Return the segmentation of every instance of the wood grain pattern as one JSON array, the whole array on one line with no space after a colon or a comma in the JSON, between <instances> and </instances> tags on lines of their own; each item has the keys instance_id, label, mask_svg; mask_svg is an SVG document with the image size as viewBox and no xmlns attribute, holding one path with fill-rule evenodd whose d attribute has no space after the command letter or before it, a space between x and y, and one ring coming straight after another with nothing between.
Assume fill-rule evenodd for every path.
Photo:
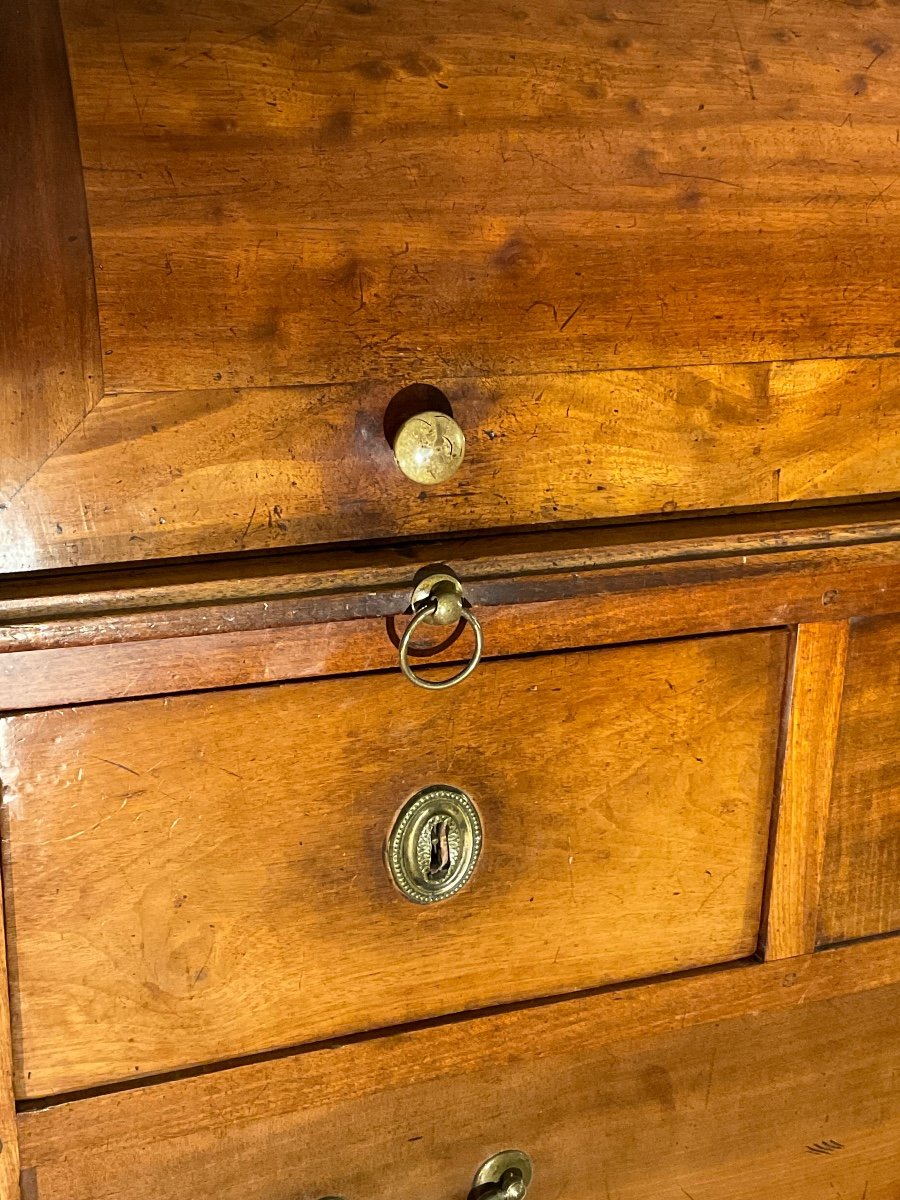
<instances>
[{"instance_id":1,"label":"wood grain pattern","mask_svg":"<svg viewBox=\"0 0 900 1200\"><path fill-rule=\"evenodd\" d=\"M450 1012L548 995L746 956L757 946L787 640L785 633L763 633L484 665L463 691L420 697L398 676L375 677L25 715L2 722L3 819L19 1096L37 1096ZM396 892L381 858L399 806L423 787L438 782L463 788L481 809L485 847L474 879L453 901L422 910Z\"/></svg>"},{"instance_id":2,"label":"wood grain pattern","mask_svg":"<svg viewBox=\"0 0 900 1200\"><path fill-rule=\"evenodd\" d=\"M820 881L828 824L832 780L849 635L849 622L800 624L796 634L777 816L770 866L765 937L766 958L784 958L811 953L816 947Z\"/></svg>"},{"instance_id":3,"label":"wood grain pattern","mask_svg":"<svg viewBox=\"0 0 900 1200\"><path fill-rule=\"evenodd\" d=\"M350 1198L466 1195L476 1166L501 1147L522 1146L536 1157L535 1200L563 1195L574 1200L657 1200L687 1196L713 1200L753 1200L773 1196L820 1200L829 1195L894 1200L900 1164L898 941L891 939L782 963L759 964L406 1033L22 1113L19 1126L27 1177L42 1200L182 1200L293 1200L336 1193Z\"/></svg>"},{"instance_id":4,"label":"wood grain pattern","mask_svg":"<svg viewBox=\"0 0 900 1200\"><path fill-rule=\"evenodd\" d=\"M389 380L399 386L417 379L893 352L897 345L896 95L900 82L896 9L800 0L786 12L748 0L622 1L613 12L589 0L546 0L511 10L506 3L377 3L208 0L199 17L176 0L63 0L98 271L106 376L113 391Z\"/></svg>"},{"instance_id":5,"label":"wood grain pattern","mask_svg":"<svg viewBox=\"0 0 900 1200\"><path fill-rule=\"evenodd\" d=\"M189 591L178 592L185 608L94 615L79 628L68 620L0 630L7 651L0 653L0 711L33 708L387 669L397 670L396 632L405 618L393 619L408 606L408 587L335 593L325 596L188 607ZM618 643L851 618L855 615L900 611L900 542L887 542L816 550L664 562L628 567L528 575L524 560L521 574L465 582L465 589L485 631L486 658ZM467 638L428 654L431 664L459 663L470 652ZM20 634L31 649L15 650Z\"/></svg>"},{"instance_id":6,"label":"wood grain pattern","mask_svg":"<svg viewBox=\"0 0 900 1200\"><path fill-rule=\"evenodd\" d=\"M11 0L0 7L0 77L3 81L3 101L0 105L0 294L3 306L0 316L0 531L6 522L6 510L44 463L77 427L101 395L100 342L83 179L62 29L56 0ZM8 533L1 532L0 539L8 548Z\"/></svg>"},{"instance_id":7,"label":"wood grain pattern","mask_svg":"<svg viewBox=\"0 0 900 1200\"><path fill-rule=\"evenodd\" d=\"M900 619L892 617L853 622L835 767L832 806L823 875L818 937L821 944L900 929L900 704Z\"/></svg>"},{"instance_id":8,"label":"wood grain pattern","mask_svg":"<svg viewBox=\"0 0 900 1200\"><path fill-rule=\"evenodd\" d=\"M377 382L347 387L203 391L109 396L23 490L0 524L0 572L331 542L593 521L632 515L839 498L900 491L900 358L465 380L439 380L467 437L466 458L457 476L439 487L423 488L400 474L383 431L384 414L396 386Z\"/></svg>"}]
</instances>

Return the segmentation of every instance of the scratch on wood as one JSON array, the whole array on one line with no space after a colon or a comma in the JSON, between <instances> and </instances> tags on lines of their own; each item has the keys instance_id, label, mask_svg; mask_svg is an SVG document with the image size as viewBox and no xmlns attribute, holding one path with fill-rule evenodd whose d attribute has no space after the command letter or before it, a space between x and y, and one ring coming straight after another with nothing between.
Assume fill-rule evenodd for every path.
<instances>
[{"instance_id":1,"label":"scratch on wood","mask_svg":"<svg viewBox=\"0 0 900 1200\"><path fill-rule=\"evenodd\" d=\"M754 102L756 99L756 95L752 80L752 77L745 49L730 0L728 0L727 5L732 24L740 51L750 97Z\"/></svg>"},{"instance_id":2,"label":"scratch on wood","mask_svg":"<svg viewBox=\"0 0 900 1200\"><path fill-rule=\"evenodd\" d=\"M582 300L559 327L559 331L563 332L581 309L583 307L584 301Z\"/></svg>"},{"instance_id":3,"label":"scratch on wood","mask_svg":"<svg viewBox=\"0 0 900 1200\"><path fill-rule=\"evenodd\" d=\"M834 1140L826 1140L806 1147L807 1152L818 1155L830 1155L844 1149L844 1144Z\"/></svg>"}]
</instances>

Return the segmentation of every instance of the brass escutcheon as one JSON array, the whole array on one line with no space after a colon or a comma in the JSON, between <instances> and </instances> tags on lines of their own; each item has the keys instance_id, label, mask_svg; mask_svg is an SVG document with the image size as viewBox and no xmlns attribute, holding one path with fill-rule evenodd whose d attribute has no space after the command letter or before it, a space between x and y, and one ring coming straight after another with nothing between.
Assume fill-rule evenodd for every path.
<instances>
[{"instance_id":1,"label":"brass escutcheon","mask_svg":"<svg viewBox=\"0 0 900 1200\"><path fill-rule=\"evenodd\" d=\"M469 1195L468 1200L524 1200L534 1175L533 1163L528 1154L520 1150L506 1150L495 1154L483 1164L476 1173ZM344 1200L338 1196L328 1196L322 1200Z\"/></svg>"},{"instance_id":2,"label":"brass escutcheon","mask_svg":"<svg viewBox=\"0 0 900 1200\"><path fill-rule=\"evenodd\" d=\"M475 1176L470 1194L470 1200L523 1200L532 1181L533 1175L533 1163L528 1154L519 1150L506 1150L494 1155L483 1164Z\"/></svg>"},{"instance_id":3,"label":"brass escutcheon","mask_svg":"<svg viewBox=\"0 0 900 1200\"><path fill-rule=\"evenodd\" d=\"M470 879L481 852L483 837L480 817L471 799L459 789L446 785L437 785L421 790L401 809L389 837L386 849L387 865L395 884L407 899L418 904L431 904L444 900L457 893Z\"/></svg>"}]
</instances>

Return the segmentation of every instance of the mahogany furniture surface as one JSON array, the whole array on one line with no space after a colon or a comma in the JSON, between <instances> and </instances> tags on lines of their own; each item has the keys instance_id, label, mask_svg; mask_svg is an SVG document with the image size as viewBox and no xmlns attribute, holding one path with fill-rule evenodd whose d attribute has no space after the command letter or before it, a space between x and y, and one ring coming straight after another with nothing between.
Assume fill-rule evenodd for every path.
<instances>
[{"instance_id":1,"label":"mahogany furniture surface","mask_svg":"<svg viewBox=\"0 0 900 1200\"><path fill-rule=\"evenodd\" d=\"M823 881L823 903L819 916L819 939L826 944L900 929L900 620L896 617L881 617L852 623L831 805L833 815L826 850Z\"/></svg>"},{"instance_id":2,"label":"mahogany furniture surface","mask_svg":"<svg viewBox=\"0 0 900 1200\"><path fill-rule=\"evenodd\" d=\"M18 297L0 413L14 433L0 479L0 572L15 572L107 562L594 521L632 516L839 499L900 492L895 161L897 64L892 10L805 0L784 12L749 0L603 4L554 0L519 5L321 0L306 4L212 0L198 14L175 0L62 0L61 26L56 0L10 1L8 194L9 292ZM395 394L418 384L421 406L446 405L466 435L466 457L454 478L424 489L399 473L385 435L385 415ZM73 97L61 80L62 37L71 65ZM46 117L34 107L34 79L45 89Z\"/></svg>"},{"instance_id":3,"label":"mahogany furniture surface","mask_svg":"<svg viewBox=\"0 0 900 1200\"><path fill-rule=\"evenodd\" d=\"M416 696L397 674L41 712L5 719L0 730L0 774L6 779L4 836L18 1093L30 1097L431 1016L749 956L758 939L786 645L784 633L751 634L484 664L464 692ZM485 840L475 875L458 898L427 908L412 904L395 887L382 859L399 806L426 785L455 785L480 811Z\"/></svg>"},{"instance_id":4,"label":"mahogany furniture surface","mask_svg":"<svg viewBox=\"0 0 900 1200\"><path fill-rule=\"evenodd\" d=\"M900 341L897 328L900 8L891 1L547 0L0 0L0 1200L823 1200L898 1200L900 1172Z\"/></svg>"},{"instance_id":5,"label":"mahogany furniture surface","mask_svg":"<svg viewBox=\"0 0 900 1200\"><path fill-rule=\"evenodd\" d=\"M716 0L624 0L613 10L589 0L546 0L512 11L501 3L290 3L212 1L198 16L176 0L62 0L96 260L106 386L119 393L269 386L507 375L878 354L896 350L895 100L900 64L891 50L893 14L807 0L774 12L751 0L734 0L724 13Z\"/></svg>"},{"instance_id":6,"label":"mahogany furniture surface","mask_svg":"<svg viewBox=\"0 0 900 1200\"><path fill-rule=\"evenodd\" d=\"M465 1197L476 1167L499 1147L529 1146L535 1157L534 1196L646 1200L687 1195L755 1200L771 1194L818 1200L830 1193L893 1200L900 1164L897 1093L900 1008L897 946L874 943L795 960L719 973L443 1026L25 1112L21 1118L24 1195L49 1200L94 1200L99 1196L176 1200L186 1192L203 1200L292 1200L301 1195Z\"/></svg>"}]
</instances>

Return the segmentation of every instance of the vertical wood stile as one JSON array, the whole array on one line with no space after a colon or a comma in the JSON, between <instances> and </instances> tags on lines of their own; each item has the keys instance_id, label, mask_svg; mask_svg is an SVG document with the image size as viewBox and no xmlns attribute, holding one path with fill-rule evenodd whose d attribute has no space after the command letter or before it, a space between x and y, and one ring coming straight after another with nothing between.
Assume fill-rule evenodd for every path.
<instances>
[{"instance_id":1,"label":"vertical wood stile","mask_svg":"<svg viewBox=\"0 0 900 1200\"><path fill-rule=\"evenodd\" d=\"M57 0L8 0L0 5L0 225L3 241L0 257L0 430L0 512L10 506L28 481L68 438L99 399L102 391L102 361L89 229L80 150L64 37Z\"/></svg>"},{"instance_id":2,"label":"vertical wood stile","mask_svg":"<svg viewBox=\"0 0 900 1200\"><path fill-rule=\"evenodd\" d=\"M773 844L763 944L766 959L788 958L811 953L815 948L819 886L827 827L840 708L849 637L849 622L819 622L798 625L790 686L779 797Z\"/></svg>"},{"instance_id":3,"label":"vertical wood stile","mask_svg":"<svg viewBox=\"0 0 900 1200\"><path fill-rule=\"evenodd\" d=\"M20 1159L17 1132L17 1124L13 1076L13 1061L4 913L4 906L0 902L0 1144L0 1200L20 1200Z\"/></svg>"}]
</instances>

